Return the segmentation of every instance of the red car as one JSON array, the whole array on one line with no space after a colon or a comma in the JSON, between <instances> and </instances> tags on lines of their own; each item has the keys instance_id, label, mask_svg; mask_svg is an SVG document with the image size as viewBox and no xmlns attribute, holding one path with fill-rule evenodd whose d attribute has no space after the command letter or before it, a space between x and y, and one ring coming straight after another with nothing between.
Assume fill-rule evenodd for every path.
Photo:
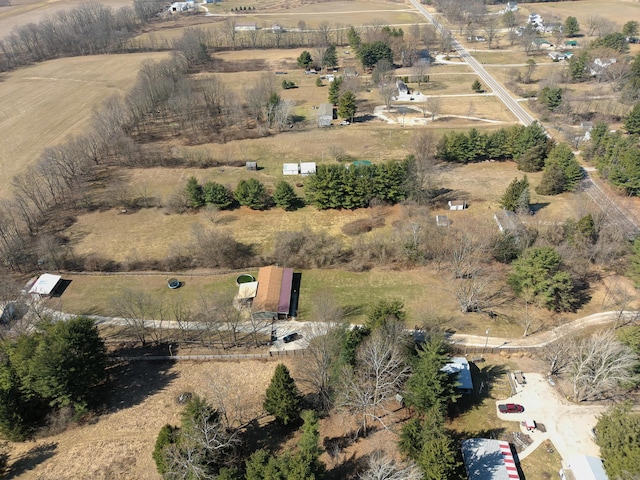
<instances>
[{"instance_id":1,"label":"red car","mask_svg":"<svg viewBox=\"0 0 640 480\"><path fill-rule=\"evenodd\" d=\"M500 413L520 413L524 411L524 407L521 405L512 403L508 403L506 404L499 404L498 407Z\"/></svg>"}]
</instances>

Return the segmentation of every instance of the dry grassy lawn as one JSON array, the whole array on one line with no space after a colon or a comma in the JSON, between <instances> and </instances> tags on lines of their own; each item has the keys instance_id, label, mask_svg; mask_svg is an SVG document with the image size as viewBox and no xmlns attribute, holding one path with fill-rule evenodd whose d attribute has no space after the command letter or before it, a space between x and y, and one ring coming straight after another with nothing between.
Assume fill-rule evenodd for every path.
<instances>
[{"instance_id":1,"label":"dry grassy lawn","mask_svg":"<svg viewBox=\"0 0 640 480\"><path fill-rule=\"evenodd\" d=\"M26 166L34 162L45 148L62 142L67 136L82 133L93 111L110 95L126 93L135 80L138 65L144 60L166 58L167 53L147 53L141 54L89 56L55 60L24 68L4 75L0 92L0 127L3 133L0 139L0 198L9 194L11 179Z\"/></svg>"},{"instance_id":2,"label":"dry grassy lawn","mask_svg":"<svg viewBox=\"0 0 640 480\"><path fill-rule=\"evenodd\" d=\"M600 0L580 0L579 3L573 2L563 2L539 4L519 4L524 14L526 15L531 12L539 13L543 18L554 15L564 19L568 16L575 16L578 20L583 31L586 29L587 21L590 16L595 15L601 16L617 23L621 26L629 20L640 18L640 3L632 0L609 0L604 2Z\"/></svg>"}]
</instances>

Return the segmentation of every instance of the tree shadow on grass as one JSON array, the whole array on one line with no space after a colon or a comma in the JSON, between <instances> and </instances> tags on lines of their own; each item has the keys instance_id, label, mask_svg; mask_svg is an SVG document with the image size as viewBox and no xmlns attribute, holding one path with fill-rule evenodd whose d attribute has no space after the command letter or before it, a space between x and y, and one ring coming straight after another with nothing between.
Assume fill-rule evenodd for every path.
<instances>
[{"instance_id":1,"label":"tree shadow on grass","mask_svg":"<svg viewBox=\"0 0 640 480\"><path fill-rule=\"evenodd\" d=\"M10 464L8 471L3 478L10 479L15 478L32 470L38 465L44 462L53 456L57 449L57 442L48 442L36 446L27 451Z\"/></svg>"},{"instance_id":2,"label":"tree shadow on grass","mask_svg":"<svg viewBox=\"0 0 640 480\"><path fill-rule=\"evenodd\" d=\"M348 458L341 460L339 455L335 460L335 464L332 468L328 468L324 476L324 480L338 480L353 479L357 478L357 472L362 470L366 463L366 459L360 458L356 458L356 455L354 451Z\"/></svg>"},{"instance_id":3,"label":"tree shadow on grass","mask_svg":"<svg viewBox=\"0 0 640 480\"><path fill-rule=\"evenodd\" d=\"M249 422L245 428L243 449L247 457L254 452L263 448L272 453L277 452L287 441L291 439L303 423L301 419L291 424L285 426L274 420L267 423L259 421L258 417Z\"/></svg>"},{"instance_id":4,"label":"tree shadow on grass","mask_svg":"<svg viewBox=\"0 0 640 480\"><path fill-rule=\"evenodd\" d=\"M177 378L177 373L171 370L174 362L166 361L147 361L132 360L116 363L109 367L108 372L111 378L111 382L106 388L108 392L105 408L108 412L112 412L132 407L140 403L154 393L163 389Z\"/></svg>"},{"instance_id":5,"label":"tree shadow on grass","mask_svg":"<svg viewBox=\"0 0 640 480\"><path fill-rule=\"evenodd\" d=\"M455 403L450 405L449 411L449 415L453 418L480 407L485 399L491 398L491 391L492 385L496 379L507 374L507 369L502 365L487 365L483 367L478 367L474 362L469 362L473 384L473 393L464 395Z\"/></svg>"}]
</instances>

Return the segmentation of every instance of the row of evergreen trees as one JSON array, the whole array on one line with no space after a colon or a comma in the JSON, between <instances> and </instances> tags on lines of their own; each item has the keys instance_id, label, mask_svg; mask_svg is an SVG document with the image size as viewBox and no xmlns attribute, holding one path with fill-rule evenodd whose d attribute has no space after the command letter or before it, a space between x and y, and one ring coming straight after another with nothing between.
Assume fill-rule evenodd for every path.
<instances>
[{"instance_id":1,"label":"row of evergreen trees","mask_svg":"<svg viewBox=\"0 0 640 480\"><path fill-rule=\"evenodd\" d=\"M453 132L444 135L438 145L436 155L437 159L445 162L470 163L488 160L512 160L516 161L520 170L528 172L540 171L543 167L547 156L554 143L538 123L534 123L526 127L521 125L503 128L494 132L480 133L476 129L472 129L467 132Z\"/></svg>"},{"instance_id":2,"label":"row of evergreen trees","mask_svg":"<svg viewBox=\"0 0 640 480\"><path fill-rule=\"evenodd\" d=\"M411 168L412 159L408 158L402 161L392 161L381 164L369 165L319 165L316 174L308 177L305 182L305 191L308 202L319 209L341 208L350 209L367 207L373 199L391 203L396 203L407 198L407 178Z\"/></svg>"},{"instance_id":3,"label":"row of evergreen trees","mask_svg":"<svg viewBox=\"0 0 640 480\"><path fill-rule=\"evenodd\" d=\"M595 125L591 133L591 144L585 152L585 156L590 160L594 161L600 174L613 185L621 189L626 195L640 196L640 150L638 146L639 138L635 135L628 136L618 132L609 132L608 124L600 123Z\"/></svg>"},{"instance_id":4,"label":"row of evergreen trees","mask_svg":"<svg viewBox=\"0 0 640 480\"><path fill-rule=\"evenodd\" d=\"M255 210L264 210L274 206L288 210L292 210L299 206L301 199L296 195L292 186L284 180L278 182L272 196L267 190L264 184L254 178L245 179L241 180L233 191L221 184L214 182L208 182L201 186L195 177L190 177L186 186L186 192L188 197L189 205L194 208L210 205L220 209L228 209L238 205L246 206Z\"/></svg>"}]
</instances>

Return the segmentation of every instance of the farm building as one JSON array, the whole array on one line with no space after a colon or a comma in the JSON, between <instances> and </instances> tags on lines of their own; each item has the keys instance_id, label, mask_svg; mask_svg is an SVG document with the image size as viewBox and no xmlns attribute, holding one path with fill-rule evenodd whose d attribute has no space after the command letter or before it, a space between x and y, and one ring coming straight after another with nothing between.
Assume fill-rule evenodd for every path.
<instances>
[{"instance_id":1,"label":"farm building","mask_svg":"<svg viewBox=\"0 0 640 480\"><path fill-rule=\"evenodd\" d=\"M448 227L449 225L449 220L447 215L436 215L436 225L439 227Z\"/></svg>"},{"instance_id":2,"label":"farm building","mask_svg":"<svg viewBox=\"0 0 640 480\"><path fill-rule=\"evenodd\" d=\"M330 126L333 119L334 111L334 106L330 103L322 103L318 108L317 115L318 127L326 127Z\"/></svg>"},{"instance_id":3,"label":"farm building","mask_svg":"<svg viewBox=\"0 0 640 480\"><path fill-rule=\"evenodd\" d=\"M450 375L456 374L458 384L456 387L462 394L473 394L473 385L469 363L465 357L452 357L440 370L447 373Z\"/></svg>"},{"instance_id":4,"label":"farm building","mask_svg":"<svg viewBox=\"0 0 640 480\"><path fill-rule=\"evenodd\" d=\"M171 12L183 12L194 8L195 5L193 1L189 1L191 2L173 2L169 8L170 13Z\"/></svg>"},{"instance_id":5,"label":"farm building","mask_svg":"<svg viewBox=\"0 0 640 480\"><path fill-rule=\"evenodd\" d=\"M603 466L602 460L596 457L584 455L576 455L571 457L565 462L563 462L563 467L559 472L561 480L609 480Z\"/></svg>"},{"instance_id":6,"label":"farm building","mask_svg":"<svg viewBox=\"0 0 640 480\"><path fill-rule=\"evenodd\" d=\"M462 452L467 474L469 480L518 480L520 479L510 446L508 442L492 439L474 438L462 441Z\"/></svg>"},{"instance_id":7,"label":"farm building","mask_svg":"<svg viewBox=\"0 0 640 480\"><path fill-rule=\"evenodd\" d=\"M40 276L31 287L28 292L29 294L33 294L41 296L51 296L55 291L61 281L61 276L45 273Z\"/></svg>"},{"instance_id":8,"label":"farm building","mask_svg":"<svg viewBox=\"0 0 640 480\"><path fill-rule=\"evenodd\" d=\"M257 292L253 300L252 309L252 315L254 319L260 319L287 318L293 314L292 303L292 297L294 278L293 269L273 266L259 268L257 284L258 282Z\"/></svg>"},{"instance_id":9,"label":"farm building","mask_svg":"<svg viewBox=\"0 0 640 480\"><path fill-rule=\"evenodd\" d=\"M403 81L399 79L397 80L396 81L396 86L398 90L399 95L406 95L409 93L408 88L404 81Z\"/></svg>"},{"instance_id":10,"label":"farm building","mask_svg":"<svg viewBox=\"0 0 640 480\"><path fill-rule=\"evenodd\" d=\"M254 21L254 23L236 23L234 27L235 32L236 31L253 31L257 30L257 25Z\"/></svg>"},{"instance_id":11,"label":"farm building","mask_svg":"<svg viewBox=\"0 0 640 480\"><path fill-rule=\"evenodd\" d=\"M514 212L504 209L499 211L494 214L494 218L496 222L501 233L509 233L517 237L521 235L525 232L525 227Z\"/></svg>"},{"instance_id":12,"label":"farm building","mask_svg":"<svg viewBox=\"0 0 640 480\"><path fill-rule=\"evenodd\" d=\"M452 201L448 201L449 210L463 210L467 208L467 205L466 200L454 200Z\"/></svg>"},{"instance_id":13,"label":"farm building","mask_svg":"<svg viewBox=\"0 0 640 480\"><path fill-rule=\"evenodd\" d=\"M316 163L314 162L301 162L300 165L300 173L303 177L304 176L312 175L316 173Z\"/></svg>"},{"instance_id":14,"label":"farm building","mask_svg":"<svg viewBox=\"0 0 640 480\"><path fill-rule=\"evenodd\" d=\"M295 163L287 163L283 164L283 175L298 175L300 172L299 168L299 164Z\"/></svg>"},{"instance_id":15,"label":"farm building","mask_svg":"<svg viewBox=\"0 0 640 480\"><path fill-rule=\"evenodd\" d=\"M252 171L256 171L258 167L257 162L246 162L246 169Z\"/></svg>"}]
</instances>

